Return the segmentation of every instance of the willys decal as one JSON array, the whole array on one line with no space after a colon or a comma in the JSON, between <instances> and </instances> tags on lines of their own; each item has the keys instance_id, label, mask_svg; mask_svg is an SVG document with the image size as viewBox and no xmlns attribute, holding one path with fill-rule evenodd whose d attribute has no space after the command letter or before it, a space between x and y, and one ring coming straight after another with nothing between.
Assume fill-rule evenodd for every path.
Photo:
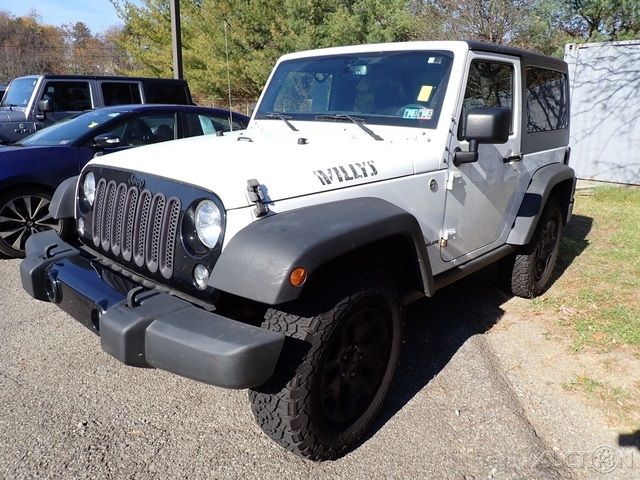
<instances>
[{"instance_id":1,"label":"willys decal","mask_svg":"<svg viewBox=\"0 0 640 480\"><path fill-rule=\"evenodd\" d=\"M313 172L320 181L322 185L329 185L335 182L341 182L352 181L358 179L376 176L378 173L373 160L368 161L357 162L350 164L331 167L326 169L314 170Z\"/></svg>"}]
</instances>

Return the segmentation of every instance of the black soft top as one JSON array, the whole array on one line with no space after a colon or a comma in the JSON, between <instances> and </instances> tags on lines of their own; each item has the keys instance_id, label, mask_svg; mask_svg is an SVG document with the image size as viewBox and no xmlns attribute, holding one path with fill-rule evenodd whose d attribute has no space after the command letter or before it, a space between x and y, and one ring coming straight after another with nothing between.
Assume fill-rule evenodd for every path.
<instances>
[{"instance_id":1,"label":"black soft top","mask_svg":"<svg viewBox=\"0 0 640 480\"><path fill-rule=\"evenodd\" d=\"M555 69L563 72L567 72L567 64L562 60L558 58L529 51L524 49L502 45L493 44L476 41L467 41L470 50L516 56L527 61L527 63Z\"/></svg>"}]
</instances>

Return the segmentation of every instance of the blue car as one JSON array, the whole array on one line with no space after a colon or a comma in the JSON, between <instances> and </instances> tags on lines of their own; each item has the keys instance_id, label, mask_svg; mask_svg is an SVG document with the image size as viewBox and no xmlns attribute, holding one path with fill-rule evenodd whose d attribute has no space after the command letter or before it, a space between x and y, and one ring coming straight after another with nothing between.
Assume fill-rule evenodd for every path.
<instances>
[{"instance_id":1,"label":"blue car","mask_svg":"<svg viewBox=\"0 0 640 480\"><path fill-rule=\"evenodd\" d=\"M184 105L125 105L92 110L62 121L25 138L21 142L8 147L0 147L0 254L10 257L24 257L25 242L31 234L50 229L56 230L61 236L68 234L72 227L67 221L55 220L50 216L48 207L55 188L65 179L77 175L85 164L95 156L134 147L176 139L247 128L249 117L226 110Z\"/></svg>"}]
</instances>

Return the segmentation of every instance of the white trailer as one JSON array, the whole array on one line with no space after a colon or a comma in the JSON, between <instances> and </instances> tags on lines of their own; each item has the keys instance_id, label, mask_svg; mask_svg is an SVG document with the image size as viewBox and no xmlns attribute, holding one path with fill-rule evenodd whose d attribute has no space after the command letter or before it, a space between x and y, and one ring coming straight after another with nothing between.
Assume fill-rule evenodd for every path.
<instances>
[{"instance_id":1,"label":"white trailer","mask_svg":"<svg viewBox=\"0 0 640 480\"><path fill-rule=\"evenodd\" d=\"M640 40L620 42L609 42L566 45L564 58L569 67L571 103L571 164L578 178L640 185Z\"/></svg>"}]
</instances>

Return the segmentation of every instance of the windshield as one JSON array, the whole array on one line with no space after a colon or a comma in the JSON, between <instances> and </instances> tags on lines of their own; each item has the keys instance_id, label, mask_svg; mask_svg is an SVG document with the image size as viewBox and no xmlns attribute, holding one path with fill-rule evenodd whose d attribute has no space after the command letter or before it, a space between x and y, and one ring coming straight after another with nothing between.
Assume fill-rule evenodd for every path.
<instances>
[{"instance_id":1,"label":"windshield","mask_svg":"<svg viewBox=\"0 0 640 480\"><path fill-rule=\"evenodd\" d=\"M63 120L51 126L33 134L23 139L20 144L24 146L43 146L66 145L74 142L79 139L87 133L92 131L102 125L115 119L126 112L126 110L121 111L109 109L110 110L94 110L80 114L77 116Z\"/></svg>"},{"instance_id":2,"label":"windshield","mask_svg":"<svg viewBox=\"0 0 640 480\"><path fill-rule=\"evenodd\" d=\"M286 114L289 120L332 120L327 115L344 114L362 119L369 124L391 125L430 128L436 127L445 93L453 58L452 52L432 51L410 51L406 52L385 52L337 55L290 60L282 62L277 69L256 114L257 119L274 118L273 113Z\"/></svg>"},{"instance_id":3,"label":"windshield","mask_svg":"<svg viewBox=\"0 0 640 480\"><path fill-rule=\"evenodd\" d=\"M27 107L38 80L37 78L23 78L21 79L16 79L11 82L2 100L1 106L10 107Z\"/></svg>"}]
</instances>

